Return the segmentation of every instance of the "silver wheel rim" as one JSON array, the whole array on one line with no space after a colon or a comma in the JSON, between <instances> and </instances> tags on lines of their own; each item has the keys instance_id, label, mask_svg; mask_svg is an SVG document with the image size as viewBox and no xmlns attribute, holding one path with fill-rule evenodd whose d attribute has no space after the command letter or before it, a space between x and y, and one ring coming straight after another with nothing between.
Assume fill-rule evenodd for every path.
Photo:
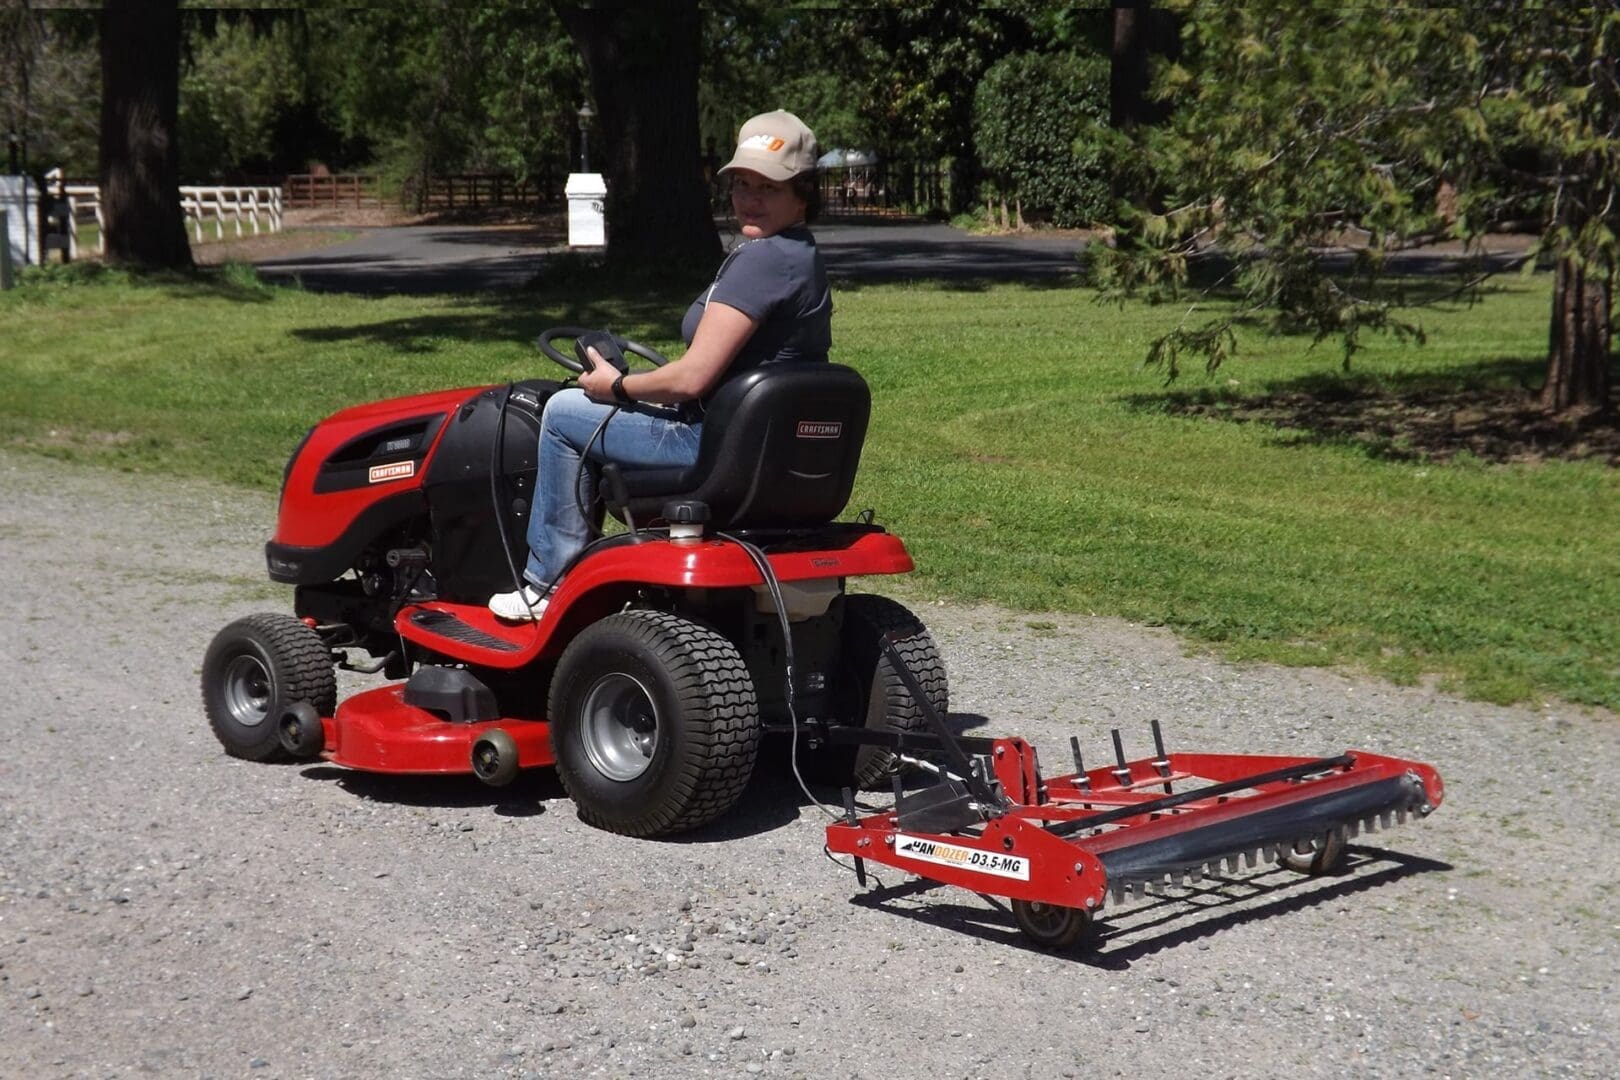
<instances>
[{"instance_id":1,"label":"silver wheel rim","mask_svg":"<svg viewBox=\"0 0 1620 1080\"><path fill-rule=\"evenodd\" d=\"M272 689L271 675L259 657L249 654L242 654L232 659L224 673L224 697L226 708L232 720L245 727L257 727L267 720Z\"/></svg>"},{"instance_id":2,"label":"silver wheel rim","mask_svg":"<svg viewBox=\"0 0 1620 1080\"><path fill-rule=\"evenodd\" d=\"M649 768L657 748L661 726L657 710L646 688L637 679L622 673L613 673L599 678L586 695L581 717L581 736L586 754L593 767L608 779L624 782L636 779Z\"/></svg>"}]
</instances>

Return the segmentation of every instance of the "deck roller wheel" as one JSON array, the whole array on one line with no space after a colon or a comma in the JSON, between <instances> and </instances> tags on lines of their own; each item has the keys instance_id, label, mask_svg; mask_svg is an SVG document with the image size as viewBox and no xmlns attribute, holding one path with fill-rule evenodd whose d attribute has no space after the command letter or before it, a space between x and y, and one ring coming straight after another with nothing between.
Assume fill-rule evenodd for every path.
<instances>
[{"instance_id":1,"label":"deck roller wheel","mask_svg":"<svg viewBox=\"0 0 1620 1080\"><path fill-rule=\"evenodd\" d=\"M514 738L506 731L499 728L492 728L475 740L471 750L472 769L478 779L492 787L501 787L509 784L517 777L520 766L518 750Z\"/></svg>"},{"instance_id":2,"label":"deck roller wheel","mask_svg":"<svg viewBox=\"0 0 1620 1080\"><path fill-rule=\"evenodd\" d=\"M311 760L319 757L324 747L324 729L320 716L312 705L303 700L291 704L284 709L278 723L279 740L283 750L296 760Z\"/></svg>"},{"instance_id":3,"label":"deck roller wheel","mask_svg":"<svg viewBox=\"0 0 1620 1080\"><path fill-rule=\"evenodd\" d=\"M1011 904L1014 919L1020 931L1035 944L1047 949L1066 949L1073 946L1090 928L1093 914L1083 909L1043 902L1014 899Z\"/></svg>"},{"instance_id":4,"label":"deck roller wheel","mask_svg":"<svg viewBox=\"0 0 1620 1080\"><path fill-rule=\"evenodd\" d=\"M1344 831L1335 828L1317 839L1309 850L1286 852L1280 859L1281 864L1294 871L1312 876L1319 876L1334 873L1342 862L1346 843Z\"/></svg>"}]
</instances>

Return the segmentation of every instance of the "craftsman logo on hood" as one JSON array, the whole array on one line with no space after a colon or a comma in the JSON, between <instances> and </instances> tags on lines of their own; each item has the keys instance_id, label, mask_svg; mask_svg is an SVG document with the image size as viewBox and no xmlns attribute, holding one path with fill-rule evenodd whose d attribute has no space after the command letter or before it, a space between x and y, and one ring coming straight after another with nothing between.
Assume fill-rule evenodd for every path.
<instances>
[{"instance_id":1,"label":"craftsman logo on hood","mask_svg":"<svg viewBox=\"0 0 1620 1080\"><path fill-rule=\"evenodd\" d=\"M797 437L803 439L837 439L841 437L843 426L842 421L818 421L800 420L797 427Z\"/></svg>"},{"instance_id":2,"label":"craftsman logo on hood","mask_svg":"<svg viewBox=\"0 0 1620 1080\"><path fill-rule=\"evenodd\" d=\"M369 469L368 482L372 484L413 477L415 470L415 462L411 460L399 462L373 466Z\"/></svg>"}]
</instances>

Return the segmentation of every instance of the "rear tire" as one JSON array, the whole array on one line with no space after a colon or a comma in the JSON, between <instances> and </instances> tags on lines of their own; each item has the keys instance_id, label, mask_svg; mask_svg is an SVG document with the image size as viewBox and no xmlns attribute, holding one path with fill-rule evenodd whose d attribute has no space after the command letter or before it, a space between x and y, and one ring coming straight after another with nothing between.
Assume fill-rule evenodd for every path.
<instances>
[{"instance_id":1,"label":"rear tire","mask_svg":"<svg viewBox=\"0 0 1620 1080\"><path fill-rule=\"evenodd\" d=\"M201 680L205 710L212 728L228 755L255 761L284 760L287 756L280 741L279 720L292 704L305 701L321 716L331 716L336 706L336 682L330 650L314 630L293 616L277 613L262 613L244 617L223 628L212 641L204 657Z\"/></svg>"},{"instance_id":2,"label":"rear tire","mask_svg":"<svg viewBox=\"0 0 1620 1080\"><path fill-rule=\"evenodd\" d=\"M844 713L869 730L928 731L925 713L912 698L883 648L884 636L893 634L897 650L941 717L948 713L948 684L944 664L925 625L905 606L882 596L855 593L845 597L839 676L846 684L840 690L840 700L847 703ZM885 747L831 745L801 759L810 777L833 786L867 789L878 785L893 764L894 753Z\"/></svg>"},{"instance_id":3,"label":"rear tire","mask_svg":"<svg viewBox=\"0 0 1620 1080\"><path fill-rule=\"evenodd\" d=\"M551 688L548 712L559 778L585 822L614 833L647 838L701 827L733 807L748 782L759 750L761 727L752 681L737 646L711 628L665 611L631 610L602 619L574 638L559 660Z\"/></svg>"}]
</instances>

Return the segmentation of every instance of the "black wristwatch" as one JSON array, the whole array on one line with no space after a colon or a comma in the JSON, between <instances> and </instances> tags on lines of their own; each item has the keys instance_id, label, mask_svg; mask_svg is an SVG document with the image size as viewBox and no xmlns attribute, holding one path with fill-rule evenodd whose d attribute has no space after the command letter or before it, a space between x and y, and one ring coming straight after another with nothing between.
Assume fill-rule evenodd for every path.
<instances>
[{"instance_id":1,"label":"black wristwatch","mask_svg":"<svg viewBox=\"0 0 1620 1080\"><path fill-rule=\"evenodd\" d=\"M620 373L613 382L611 388L615 400L622 404L629 404L633 401L623 385L627 373Z\"/></svg>"}]
</instances>

